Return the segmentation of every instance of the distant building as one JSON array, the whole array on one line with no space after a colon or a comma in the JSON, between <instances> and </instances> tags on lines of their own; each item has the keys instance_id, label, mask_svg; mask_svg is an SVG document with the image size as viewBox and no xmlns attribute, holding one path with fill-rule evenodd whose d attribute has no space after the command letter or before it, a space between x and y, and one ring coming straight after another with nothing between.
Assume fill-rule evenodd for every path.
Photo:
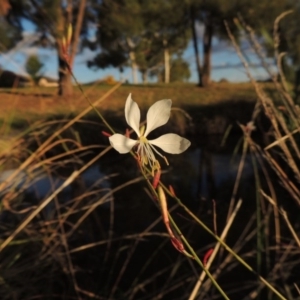
<instances>
[{"instance_id":1,"label":"distant building","mask_svg":"<svg viewBox=\"0 0 300 300\"><path fill-rule=\"evenodd\" d=\"M4 88L21 87L31 86L34 84L33 83L30 77L23 76L18 74L15 74L14 72L6 70L0 70L0 87Z\"/></svg>"},{"instance_id":2,"label":"distant building","mask_svg":"<svg viewBox=\"0 0 300 300\"><path fill-rule=\"evenodd\" d=\"M44 77L41 77L38 81L38 86L43 87L58 87L58 81L55 79L43 76Z\"/></svg>"}]
</instances>

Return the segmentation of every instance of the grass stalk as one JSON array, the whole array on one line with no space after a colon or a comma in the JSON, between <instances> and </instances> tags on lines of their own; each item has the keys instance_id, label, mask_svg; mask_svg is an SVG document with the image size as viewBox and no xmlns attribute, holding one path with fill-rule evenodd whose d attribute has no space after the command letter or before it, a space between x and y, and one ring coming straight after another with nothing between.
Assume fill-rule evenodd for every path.
<instances>
[{"instance_id":1,"label":"grass stalk","mask_svg":"<svg viewBox=\"0 0 300 300\"><path fill-rule=\"evenodd\" d=\"M236 205L224 229L220 237L221 241L225 239L238 211L241 206L243 200L239 200ZM191 293L188 300L193 300L195 299L200 288L205 278L206 274L203 270ZM221 245L219 241L214 248L213 252L209 258L205 267L208 271L210 267L216 256Z\"/></svg>"}]
</instances>

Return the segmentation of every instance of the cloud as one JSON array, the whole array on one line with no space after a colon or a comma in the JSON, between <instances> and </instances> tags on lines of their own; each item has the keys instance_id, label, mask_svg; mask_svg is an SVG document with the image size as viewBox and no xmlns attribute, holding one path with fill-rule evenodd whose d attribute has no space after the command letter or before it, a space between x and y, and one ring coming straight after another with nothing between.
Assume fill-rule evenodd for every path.
<instances>
[{"instance_id":1,"label":"cloud","mask_svg":"<svg viewBox=\"0 0 300 300\"><path fill-rule=\"evenodd\" d=\"M38 55L39 49L38 47L28 47L20 49L20 51L19 52L27 57L34 55Z\"/></svg>"}]
</instances>

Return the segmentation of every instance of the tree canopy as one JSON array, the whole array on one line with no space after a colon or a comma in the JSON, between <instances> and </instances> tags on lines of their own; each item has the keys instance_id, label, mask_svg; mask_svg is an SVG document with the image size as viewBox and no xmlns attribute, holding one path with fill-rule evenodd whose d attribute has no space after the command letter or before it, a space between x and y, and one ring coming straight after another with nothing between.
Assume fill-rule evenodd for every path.
<instances>
[{"instance_id":1,"label":"tree canopy","mask_svg":"<svg viewBox=\"0 0 300 300\"><path fill-rule=\"evenodd\" d=\"M128 1L114 0L104 0L99 7L99 21L98 40L101 51L94 60L89 62L89 66L104 68L110 66L114 66L121 67L130 65L132 69L133 82L137 83L137 70L141 72L145 81L147 80L147 72L164 65L166 70L165 81L169 81L170 57L175 53L181 52L186 48L188 41L184 17L185 13L183 2L178 0L170 1L144 1L132 0Z\"/></svg>"},{"instance_id":2,"label":"tree canopy","mask_svg":"<svg viewBox=\"0 0 300 300\"><path fill-rule=\"evenodd\" d=\"M36 83L39 75L40 75L40 71L41 71L44 65L40 60L38 56L36 55L32 55L30 56L29 56L26 62L25 68L26 68L27 73L31 76L32 80Z\"/></svg>"},{"instance_id":3,"label":"tree canopy","mask_svg":"<svg viewBox=\"0 0 300 300\"><path fill-rule=\"evenodd\" d=\"M97 1L89 0L71 0L67 1L59 0L9 0L10 8L9 13L6 18L7 23L19 32L23 30L22 20L28 20L36 27L36 31L39 37L39 46L54 47L57 51L58 66L59 90L59 95L71 95L72 91L71 77L69 71L69 66L72 68L75 56L79 49L80 40L87 36L89 24L93 22L95 12L93 8ZM69 44L69 59L67 63L66 59L62 42L63 37L66 36L67 29L71 23L74 31Z\"/></svg>"},{"instance_id":4,"label":"tree canopy","mask_svg":"<svg viewBox=\"0 0 300 300\"><path fill-rule=\"evenodd\" d=\"M137 84L139 71L142 75L143 81L147 82L148 75L156 74L160 77L162 69L164 73L162 80L166 83L172 81L172 69L177 58L181 57L189 42L193 41L195 52L195 58L199 86L209 86L212 66L211 60L214 39L223 40L228 40L224 22L226 20L238 41L240 34L240 30L234 23L235 18L242 18L246 24L250 25L259 37L264 37L266 32L271 33L274 21L279 14L288 9L293 8L296 12L281 22L281 40L280 49L287 51L288 58L296 65L300 65L299 45L300 35L298 23L299 11L299 2L291 0L274 1L264 0L236 0L232 1L214 0L155 0L149 1L132 0L0 0L0 23L1 51L11 48L22 38L22 20L26 19L34 24L39 38L39 45L53 47L57 50L59 86L59 94L67 95L72 93L71 77L69 73L69 65L72 69L75 55L82 49L87 46L96 51L94 58L89 59L88 66L92 68L101 68L114 67L122 70L126 67L132 68L132 81ZM69 24L73 26L73 35L69 45L69 59L67 62L62 40L66 35ZM92 42L88 38L91 28L95 33L95 38ZM203 28L203 35L199 38L198 27ZM199 50L199 40L203 44ZM266 42L264 46L269 49Z\"/></svg>"}]
</instances>

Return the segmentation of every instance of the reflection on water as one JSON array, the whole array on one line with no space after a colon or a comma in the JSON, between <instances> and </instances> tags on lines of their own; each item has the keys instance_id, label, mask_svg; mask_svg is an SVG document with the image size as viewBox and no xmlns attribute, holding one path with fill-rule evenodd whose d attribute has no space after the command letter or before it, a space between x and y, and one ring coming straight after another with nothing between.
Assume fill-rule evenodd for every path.
<instances>
[{"instance_id":1,"label":"reflection on water","mask_svg":"<svg viewBox=\"0 0 300 300\"><path fill-rule=\"evenodd\" d=\"M220 189L224 184L233 184L236 179L237 172L240 164L241 155L237 154L234 158L229 154L216 153L204 149L197 148L189 150L179 156L173 156L169 158L170 166L162 166L166 174L161 178L165 178L169 183L180 188L189 189L188 195L194 200L198 200L199 198L214 199L216 195L216 190ZM53 175L50 176L41 169L28 174L24 172L20 172L13 182L7 189L15 188L21 190L26 194L30 194L36 199L43 199L51 194L64 183L65 178ZM81 184L87 189L98 182L97 187L105 188L106 190L111 188L111 184L109 180L101 170L100 164L96 164L82 173L80 177ZM76 185L70 185L64 188L62 192L64 201L69 201L76 191L74 190ZM246 157L245 163L243 169L243 178L245 179L253 173L250 157ZM0 174L0 182L5 181L16 170L6 170ZM130 169L125 170L127 176L135 176L137 173L134 163ZM125 160L129 159L124 157ZM105 172L109 172L109 169Z\"/></svg>"},{"instance_id":2,"label":"reflection on water","mask_svg":"<svg viewBox=\"0 0 300 300\"><path fill-rule=\"evenodd\" d=\"M186 204L190 203L192 204L201 200L218 200L227 202L230 201L231 195L242 157L241 153L233 155L227 151L213 151L211 148L197 147L188 150L178 156L168 156L170 166L166 166L162 163L162 167L165 173L162 176L162 181L167 184L171 184L174 188L176 193L181 199L185 199ZM253 178L253 169L250 155L246 155L242 171L241 182L246 182ZM223 192L226 191L226 199Z\"/></svg>"},{"instance_id":3,"label":"reflection on water","mask_svg":"<svg viewBox=\"0 0 300 300\"><path fill-rule=\"evenodd\" d=\"M10 189L13 187L18 189L22 189L24 193L28 193L32 195L37 199L42 199L50 195L64 183L65 179L61 177L53 175L50 176L41 169L40 169L28 174L23 171L19 173L17 177L14 180L15 184L13 183L6 188ZM108 189L110 188L110 184L107 178L100 170L98 165L94 165L86 170L81 174L80 178L85 187L88 188L101 178L106 178L103 180L98 184L103 188ZM72 190L72 186L69 185L62 190L66 201L69 200L74 191ZM17 170L6 170L0 174L0 182L3 182Z\"/></svg>"},{"instance_id":4,"label":"reflection on water","mask_svg":"<svg viewBox=\"0 0 300 300\"><path fill-rule=\"evenodd\" d=\"M136 290L134 299L158 299L154 297L166 289L165 282L172 279L172 283L183 282L182 290L174 288L174 293L170 292L170 297L163 299L180 299L176 296L191 290L195 281L195 269L199 272L198 266L191 268L192 263L174 249L168 239L164 225L160 218L160 212L157 208L157 203L145 190L146 182L135 181L114 193L114 201L111 206L98 205L84 221L76 231L72 231L73 227L87 210L100 200L101 194L92 194L82 201L79 200L78 210L64 222L72 262L77 271L75 275L80 287L102 297L101 299L109 299L110 292L116 284L119 290L114 299L129 299L125 293L133 286L143 285L143 289ZM237 155L233 158L231 152L203 146L192 148L180 155L168 155L169 166L161 164L163 169L162 180L166 185L171 184L184 204L193 207L192 211L208 226L213 229L213 218L205 209L199 208L203 199L218 201L217 210L217 221L220 231L226 221L228 204L239 166L241 155ZM87 170L72 184L64 189L58 196L59 201L66 202L93 189L111 190L131 181L141 175L133 158L129 155L120 155L115 151L111 151L96 164ZM8 189L16 188L29 195L28 199L32 201L44 199L62 185L67 176L58 174L49 176L42 168L29 174L23 172ZM176 206L175 201L168 199L169 209L173 208L172 216L201 258L205 254L207 247L215 244L215 240L210 236L187 215L184 210ZM247 223L254 211L243 211L247 201L245 201L235 221L239 225L231 228L227 238L228 245L233 245L243 228L240 224ZM221 286L234 282L235 286L244 284L244 271L235 266L232 270L223 270L227 275L220 277ZM253 172L250 157L246 157L241 181L253 183ZM52 202L47 207L46 216L48 221L56 207ZM0 181L7 179L14 170L10 170L0 173ZM59 243L52 253L59 252L62 258L64 254ZM73 210L71 204L61 209L62 213ZM221 299L213 297L213 287L207 293L209 299ZM254 199L253 188L250 193L246 190L248 197ZM151 278L151 284L144 284L144 278ZM68 280L59 278L65 284L69 284ZM176 267L178 271L174 271L175 262L179 262ZM110 174L119 175L106 179ZM251 240L251 250L253 254L253 240ZM93 247L84 247L93 243ZM63 272L59 269L55 275ZM255 205L256 201L247 202ZM239 297L230 299L242 299Z\"/></svg>"},{"instance_id":5,"label":"reflection on water","mask_svg":"<svg viewBox=\"0 0 300 300\"><path fill-rule=\"evenodd\" d=\"M216 190L220 189L225 184L232 184L235 182L241 158L240 154L235 155L234 157L230 154L214 153L205 149L196 149L189 152L185 158L189 160L190 164L194 166L195 177L190 179L193 181L193 195L197 198L201 197L203 198L214 199L216 195ZM245 179L253 173L252 165L250 157L247 155L243 168L243 179Z\"/></svg>"}]
</instances>

